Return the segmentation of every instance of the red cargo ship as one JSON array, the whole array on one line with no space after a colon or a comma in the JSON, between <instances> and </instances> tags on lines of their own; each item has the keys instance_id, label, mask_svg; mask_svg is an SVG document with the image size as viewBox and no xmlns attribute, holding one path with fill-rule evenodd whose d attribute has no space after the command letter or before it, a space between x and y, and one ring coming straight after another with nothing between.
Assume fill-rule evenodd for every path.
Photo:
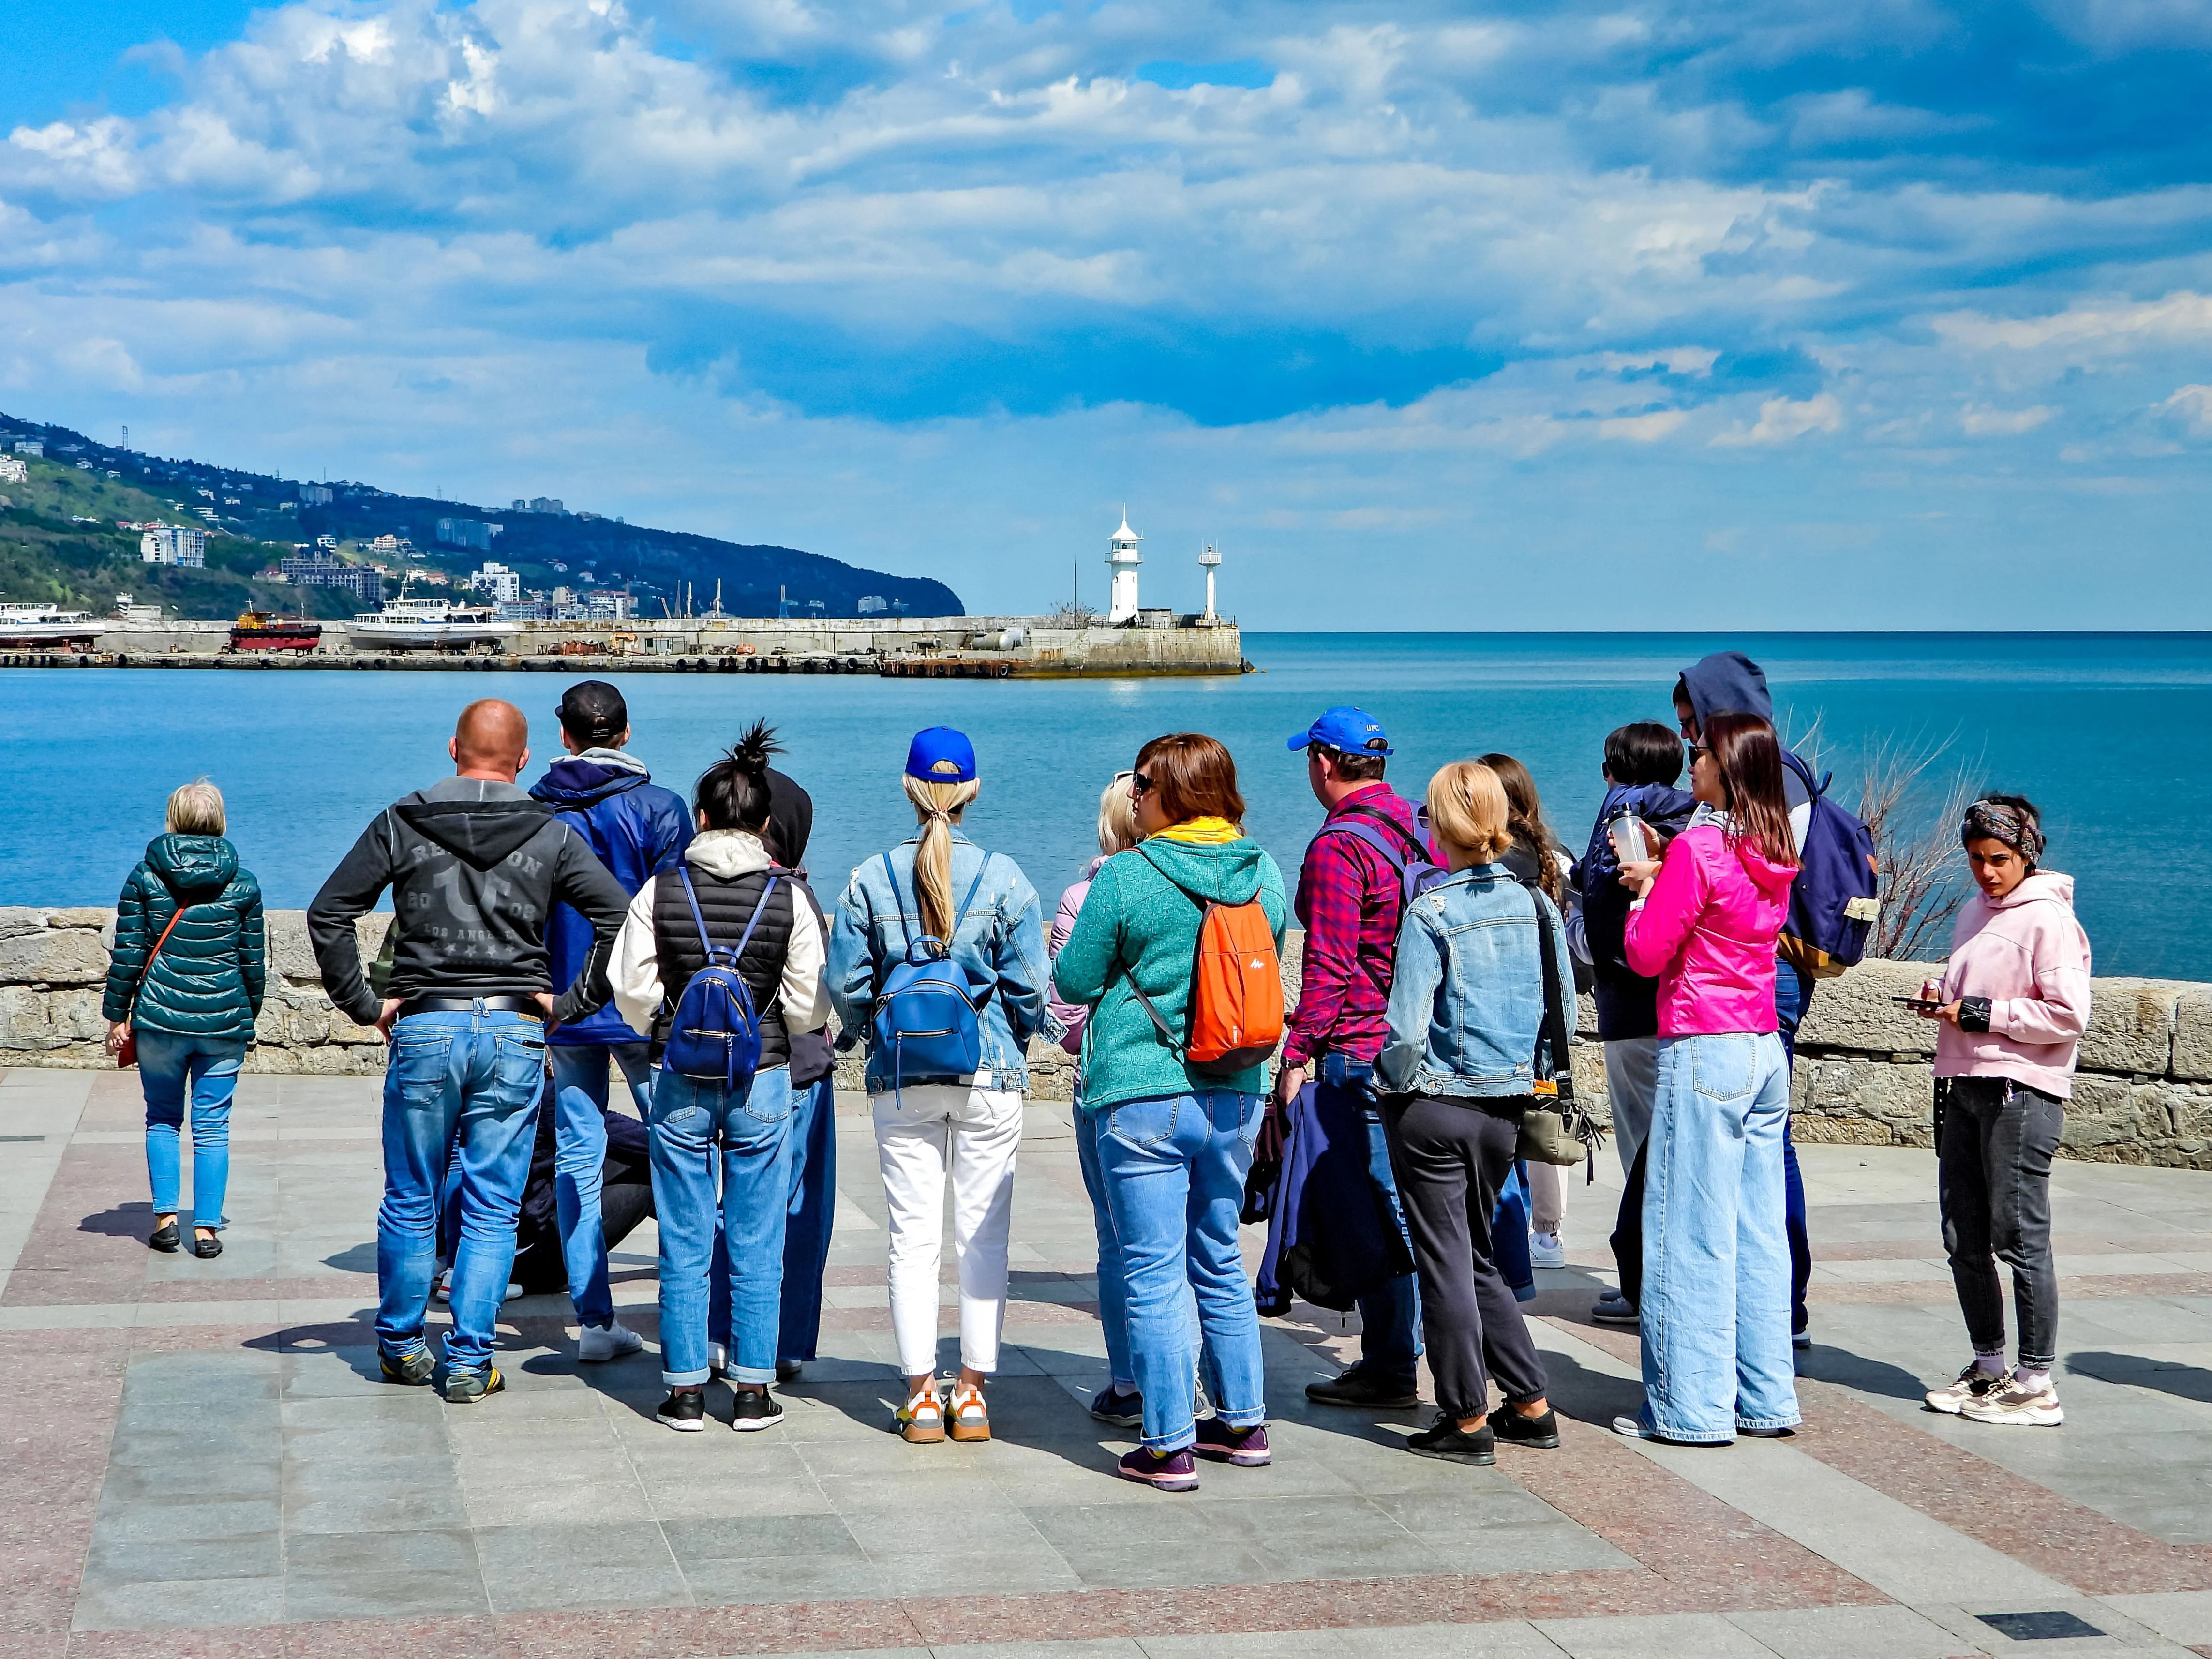
<instances>
[{"instance_id":1,"label":"red cargo ship","mask_svg":"<svg viewBox=\"0 0 2212 1659\"><path fill-rule=\"evenodd\" d=\"M229 648L234 651L264 651L286 650L302 653L313 652L320 643L321 626L319 622L302 618L282 617L271 612L251 611L240 615L229 633Z\"/></svg>"}]
</instances>

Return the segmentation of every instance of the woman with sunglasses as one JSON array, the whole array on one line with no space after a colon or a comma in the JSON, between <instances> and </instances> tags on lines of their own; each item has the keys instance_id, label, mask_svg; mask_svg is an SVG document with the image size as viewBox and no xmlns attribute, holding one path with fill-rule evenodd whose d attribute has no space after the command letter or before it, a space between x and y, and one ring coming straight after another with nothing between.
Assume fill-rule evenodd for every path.
<instances>
[{"instance_id":1,"label":"woman with sunglasses","mask_svg":"<svg viewBox=\"0 0 2212 1659\"><path fill-rule=\"evenodd\" d=\"M1739 1435L1784 1436L1800 1421L1790 1348L1790 1257L1784 1222L1782 1133L1789 1103L1789 1067L1777 1030L1774 997L1775 940L1785 919L1798 860L1784 796L1781 747L1771 725L1753 714L1714 714L1691 749L1692 793L1699 806L1660 860L1625 863L1619 878L1636 892L1623 933L1627 966L1657 981L1658 1066L1654 1114L1646 1142L1641 1333L1645 1403L1637 1416L1614 1419L1616 1432L1679 1443L1729 1443Z\"/></svg>"},{"instance_id":2,"label":"woman with sunglasses","mask_svg":"<svg viewBox=\"0 0 2212 1659\"><path fill-rule=\"evenodd\" d=\"M1259 903L1279 944L1287 914L1280 872L1242 829L1244 809L1229 751L1206 735L1185 732L1152 739L1140 752L1129 785L1142 843L1107 860L1096 877L1054 970L1059 996L1091 1010L1085 1042L1083 1129L1091 1135L1126 1275L1130 1365L1141 1401L1142 1445L1120 1461L1121 1475L1171 1492L1197 1486L1194 1455L1249 1468L1269 1462L1258 1316L1238 1249L1239 1209L1262 1109L1265 1064L1224 1079L1195 1072L1153 1023L1188 1030L1197 939L1206 906ZM1184 1284L1194 1291L1216 1417L1195 1422Z\"/></svg>"},{"instance_id":3,"label":"woman with sunglasses","mask_svg":"<svg viewBox=\"0 0 2212 1659\"><path fill-rule=\"evenodd\" d=\"M1039 898L1013 860L974 845L958 827L980 788L975 750L966 735L946 726L921 732L911 742L902 786L920 825L915 836L855 869L833 920L827 981L843 1030L865 1034L869 1043L866 1073L888 1205L890 1306L908 1397L896 1414L901 1434L912 1443L990 1438L983 1386L996 1368L1007 1285L1011 1201L1026 1085L1026 1043L1043 1022L1047 971ZM924 1075L875 1042L872 1020L886 975L924 939L940 942L978 999L981 1066L969 1075ZM954 1247L959 1285L961 1366L949 1409L935 1387L940 1250L947 1177L952 1188Z\"/></svg>"}]
</instances>

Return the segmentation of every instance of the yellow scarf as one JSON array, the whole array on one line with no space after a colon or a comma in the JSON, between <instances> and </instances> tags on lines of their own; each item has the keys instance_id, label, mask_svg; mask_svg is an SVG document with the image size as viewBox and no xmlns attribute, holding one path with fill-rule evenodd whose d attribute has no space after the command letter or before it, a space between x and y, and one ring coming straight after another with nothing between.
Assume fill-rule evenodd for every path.
<instances>
[{"instance_id":1,"label":"yellow scarf","mask_svg":"<svg viewBox=\"0 0 2212 1659\"><path fill-rule=\"evenodd\" d=\"M1198 845L1221 845L1243 838L1241 828L1218 816L1206 816L1194 818L1158 832L1152 838Z\"/></svg>"}]
</instances>

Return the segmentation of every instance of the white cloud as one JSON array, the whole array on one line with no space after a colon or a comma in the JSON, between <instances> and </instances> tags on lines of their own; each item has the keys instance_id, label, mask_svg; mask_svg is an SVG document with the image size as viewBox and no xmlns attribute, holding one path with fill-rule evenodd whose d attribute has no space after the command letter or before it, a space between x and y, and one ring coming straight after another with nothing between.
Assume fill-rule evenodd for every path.
<instances>
[{"instance_id":1,"label":"white cloud","mask_svg":"<svg viewBox=\"0 0 2212 1659\"><path fill-rule=\"evenodd\" d=\"M1960 412L1960 426L1969 436L2014 436L2036 429L2060 412L2055 406L2039 405L2020 410L2005 410L1985 406L1969 405Z\"/></svg>"},{"instance_id":2,"label":"white cloud","mask_svg":"<svg viewBox=\"0 0 2212 1659\"><path fill-rule=\"evenodd\" d=\"M1710 447L1726 447L1782 445L1814 432L1833 433L1842 427L1842 405L1833 394L1824 392L1802 402L1778 397L1761 402L1758 422L1747 428L1741 422L1711 440Z\"/></svg>"},{"instance_id":3,"label":"white cloud","mask_svg":"<svg viewBox=\"0 0 2212 1659\"><path fill-rule=\"evenodd\" d=\"M2050 347L2085 347L2112 351L2172 342L2212 339L2212 295L2178 289L2154 301L2080 306L2045 317L2017 320L1998 319L1979 313L1959 312L1936 317L1932 323L1940 336L1970 349L2033 350Z\"/></svg>"},{"instance_id":4,"label":"white cloud","mask_svg":"<svg viewBox=\"0 0 2212 1659\"><path fill-rule=\"evenodd\" d=\"M2212 436L2212 385L2191 384L2182 386L2156 406L2157 412L2181 419L2191 436Z\"/></svg>"},{"instance_id":5,"label":"white cloud","mask_svg":"<svg viewBox=\"0 0 2212 1659\"><path fill-rule=\"evenodd\" d=\"M1687 412L1678 410L1656 411L1637 416L1610 418L1601 422L1597 428L1601 439L1620 440L1644 444L1656 442L1671 434L1688 419Z\"/></svg>"}]
</instances>

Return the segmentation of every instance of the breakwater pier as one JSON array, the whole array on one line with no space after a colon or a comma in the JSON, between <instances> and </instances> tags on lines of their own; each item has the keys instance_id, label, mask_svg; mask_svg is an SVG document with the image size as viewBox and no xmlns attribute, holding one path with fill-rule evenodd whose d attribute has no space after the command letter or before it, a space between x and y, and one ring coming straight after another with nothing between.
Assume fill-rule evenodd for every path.
<instances>
[{"instance_id":1,"label":"breakwater pier","mask_svg":"<svg viewBox=\"0 0 2212 1659\"><path fill-rule=\"evenodd\" d=\"M623 672L872 674L897 678L1009 679L1234 675L1249 671L1234 621L1147 612L1134 623L1062 628L1049 618L1008 617L835 619L703 617L638 618L606 623L522 621L501 637L459 649L380 649L343 622L326 621L313 650L233 650L229 623L191 621L114 624L71 647L23 648L0 652L0 667L204 668L275 671L371 669L568 672L595 666Z\"/></svg>"}]
</instances>

